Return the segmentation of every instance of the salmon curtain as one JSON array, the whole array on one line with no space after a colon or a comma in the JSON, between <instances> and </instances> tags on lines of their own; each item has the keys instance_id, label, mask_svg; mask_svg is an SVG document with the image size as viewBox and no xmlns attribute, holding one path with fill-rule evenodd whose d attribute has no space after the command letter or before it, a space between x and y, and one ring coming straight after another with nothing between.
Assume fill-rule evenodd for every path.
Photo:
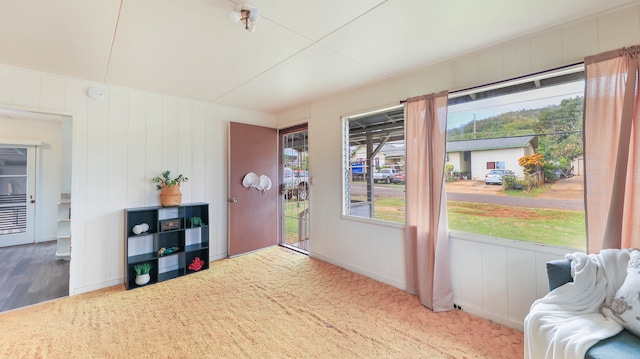
<instances>
[{"instance_id":1,"label":"salmon curtain","mask_svg":"<svg viewBox=\"0 0 640 359\"><path fill-rule=\"evenodd\" d=\"M453 295L451 277L444 179L444 171L446 147L447 92L440 93L408 99L405 105L406 153L406 257L407 291L412 294L418 295L422 304L435 312L453 310Z\"/></svg>"},{"instance_id":2,"label":"salmon curtain","mask_svg":"<svg viewBox=\"0 0 640 359\"><path fill-rule=\"evenodd\" d=\"M596 253L605 248L623 248L640 247L640 134L638 85L640 45L608 52L585 58L585 72L586 76L584 120L585 203L588 241L588 252Z\"/></svg>"}]
</instances>

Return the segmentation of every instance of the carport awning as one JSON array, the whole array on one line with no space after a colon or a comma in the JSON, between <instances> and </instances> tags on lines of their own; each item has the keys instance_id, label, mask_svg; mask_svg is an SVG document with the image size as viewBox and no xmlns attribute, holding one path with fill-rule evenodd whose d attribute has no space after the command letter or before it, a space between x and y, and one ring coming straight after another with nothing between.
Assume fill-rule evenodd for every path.
<instances>
[{"instance_id":1,"label":"carport awning","mask_svg":"<svg viewBox=\"0 0 640 359\"><path fill-rule=\"evenodd\" d=\"M400 107L392 110L380 113L359 117L349 119L349 136L350 146L366 145L368 141L375 145L383 144L389 142L404 140L404 108Z\"/></svg>"}]
</instances>

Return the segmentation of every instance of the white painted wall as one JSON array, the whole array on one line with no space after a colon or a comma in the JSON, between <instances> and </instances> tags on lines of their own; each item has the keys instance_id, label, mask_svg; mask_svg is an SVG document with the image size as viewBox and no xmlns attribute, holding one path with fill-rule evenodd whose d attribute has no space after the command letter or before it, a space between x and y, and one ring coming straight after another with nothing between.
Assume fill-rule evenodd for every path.
<instances>
[{"instance_id":1,"label":"white painted wall","mask_svg":"<svg viewBox=\"0 0 640 359\"><path fill-rule=\"evenodd\" d=\"M278 115L278 126L282 128L292 124L309 121L310 175L314 179L311 188L311 255L400 288L405 288L404 255L404 231L399 227L344 218L340 215L342 196L342 140L341 117L392 106L409 97L446 90L456 90L507 79L582 61L585 56L640 43L640 4L616 11L605 13L492 47L415 72L394 80L374 85L293 109ZM541 273L545 261L570 250L549 251L534 245L520 247L497 240L483 240L475 238L452 238L452 264L454 275L454 293L464 310L517 327L522 327L522 319L534 299L544 294L541 282L547 280Z\"/></svg>"},{"instance_id":2,"label":"white painted wall","mask_svg":"<svg viewBox=\"0 0 640 359\"><path fill-rule=\"evenodd\" d=\"M76 294L122 283L124 270L123 208L159 205L159 196L150 179L166 169L187 175L191 180L182 187L184 202L208 202L210 206L210 259L227 257L227 141L229 120L275 127L275 116L236 108L215 105L203 102L138 91L4 66L0 66L0 106L68 115L72 118L71 151L71 181L42 184L55 186L56 198L61 188L70 186L72 194L72 245L70 275L70 294ZM92 86L100 86L106 94L103 100L94 100L87 97L87 90ZM58 165L58 171L69 172L69 162ZM55 221L55 210L51 215Z\"/></svg>"},{"instance_id":3,"label":"white painted wall","mask_svg":"<svg viewBox=\"0 0 640 359\"><path fill-rule=\"evenodd\" d=\"M454 166L454 172L458 172L462 171L463 167L463 157L462 152L449 152L448 155L448 160L445 165L450 164Z\"/></svg>"},{"instance_id":4,"label":"white painted wall","mask_svg":"<svg viewBox=\"0 0 640 359\"><path fill-rule=\"evenodd\" d=\"M524 173L517 160L525 155L525 149L521 147L522 148L497 149L493 150L475 151L471 151L471 168L472 178L479 181L484 181L485 175L490 171L487 167L487 162L505 162L505 169L513 171L518 178L522 180Z\"/></svg>"},{"instance_id":5,"label":"white painted wall","mask_svg":"<svg viewBox=\"0 0 640 359\"><path fill-rule=\"evenodd\" d=\"M452 277L454 292L454 302L462 307L462 310L523 331L523 321L533 302L548 293L548 284L545 263L550 260L561 259L567 253L576 250L541 245L512 240L458 232L450 233L451 245Z\"/></svg>"}]
</instances>

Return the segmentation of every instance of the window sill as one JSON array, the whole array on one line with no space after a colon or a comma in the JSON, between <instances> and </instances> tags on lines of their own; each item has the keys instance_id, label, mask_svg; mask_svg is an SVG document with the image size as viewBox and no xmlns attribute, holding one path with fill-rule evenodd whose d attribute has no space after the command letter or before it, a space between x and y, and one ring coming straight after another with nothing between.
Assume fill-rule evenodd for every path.
<instances>
[{"instance_id":1,"label":"window sill","mask_svg":"<svg viewBox=\"0 0 640 359\"><path fill-rule=\"evenodd\" d=\"M341 215L341 219L345 220L375 225L392 228L401 229L405 229L405 223L398 223L381 220L363 217L354 216L350 215Z\"/></svg>"},{"instance_id":2,"label":"window sill","mask_svg":"<svg viewBox=\"0 0 640 359\"><path fill-rule=\"evenodd\" d=\"M579 249L566 247L554 246L549 245L504 238L488 236L484 235L458 231L449 231L449 239L455 239L476 242L480 243L497 245L510 248L526 250L533 250L540 252L556 255L564 256L566 253L584 251Z\"/></svg>"}]
</instances>

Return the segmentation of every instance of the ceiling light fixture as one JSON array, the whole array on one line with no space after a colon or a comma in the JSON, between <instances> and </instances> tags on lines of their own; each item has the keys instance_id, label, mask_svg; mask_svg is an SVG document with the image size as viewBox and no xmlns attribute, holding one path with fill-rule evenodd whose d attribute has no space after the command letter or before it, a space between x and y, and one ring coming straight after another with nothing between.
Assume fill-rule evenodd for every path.
<instances>
[{"instance_id":1,"label":"ceiling light fixture","mask_svg":"<svg viewBox=\"0 0 640 359\"><path fill-rule=\"evenodd\" d=\"M230 16L232 21L236 22L241 21L247 31L252 32L255 30L255 22L259 19L260 15L258 9L249 4L243 3L237 5L236 11L231 12Z\"/></svg>"}]
</instances>

